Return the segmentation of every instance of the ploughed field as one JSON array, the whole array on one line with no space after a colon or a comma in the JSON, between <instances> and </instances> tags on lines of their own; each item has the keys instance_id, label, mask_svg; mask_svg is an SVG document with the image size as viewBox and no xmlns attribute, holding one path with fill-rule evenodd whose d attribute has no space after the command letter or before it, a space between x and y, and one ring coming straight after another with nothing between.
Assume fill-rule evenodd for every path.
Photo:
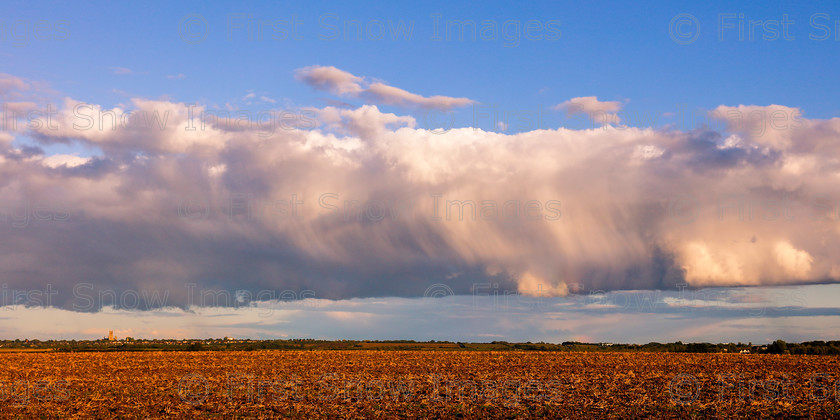
<instances>
[{"instance_id":1,"label":"ploughed field","mask_svg":"<svg viewBox=\"0 0 840 420\"><path fill-rule=\"evenodd\" d=\"M840 356L823 356L656 353L417 351L269 351L231 352L172 352L0 353L0 403L4 418L34 418L58 416L65 418L155 417L214 418L384 418L407 417L527 418L734 417L840 417Z\"/></svg>"}]
</instances>

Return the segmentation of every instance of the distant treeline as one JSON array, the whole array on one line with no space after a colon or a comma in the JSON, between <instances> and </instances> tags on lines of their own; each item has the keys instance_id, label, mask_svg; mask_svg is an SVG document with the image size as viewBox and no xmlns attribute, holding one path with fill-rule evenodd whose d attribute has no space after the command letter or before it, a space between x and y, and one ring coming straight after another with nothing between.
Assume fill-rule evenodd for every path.
<instances>
[{"instance_id":1,"label":"distant treeline","mask_svg":"<svg viewBox=\"0 0 840 420\"><path fill-rule=\"evenodd\" d=\"M717 344L707 343L684 343L680 342L670 343L660 343L654 342L642 345L630 344L597 344L573 342L562 342L563 350L582 351L630 351L653 352L702 353L740 353L744 351L760 354L788 354L811 355L840 355L840 341L812 341L800 343L787 343L782 340L777 340L770 344L764 345L757 345L740 343L721 343Z\"/></svg>"},{"instance_id":2,"label":"distant treeline","mask_svg":"<svg viewBox=\"0 0 840 420\"><path fill-rule=\"evenodd\" d=\"M156 340L134 339L129 337L121 340L0 340L0 351L62 351L66 352L83 351L214 351L269 350L418 350L499 351L610 352L664 352L687 353L736 353L765 354L822 355L840 355L840 341L812 341L800 343L787 343L781 339L769 344L759 345L739 343L661 343L635 344L589 343L569 341L558 344L541 342L512 343L504 341L495 341L488 343L468 343L444 341L421 342L410 340L390 340L386 341L366 340L317 340L313 339L263 340L219 338L174 340Z\"/></svg>"}]
</instances>

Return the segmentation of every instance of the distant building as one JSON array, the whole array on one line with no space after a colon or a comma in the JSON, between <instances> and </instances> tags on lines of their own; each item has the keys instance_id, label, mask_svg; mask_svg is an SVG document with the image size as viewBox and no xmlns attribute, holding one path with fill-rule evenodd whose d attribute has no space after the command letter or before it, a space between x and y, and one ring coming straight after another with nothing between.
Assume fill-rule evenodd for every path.
<instances>
[{"instance_id":1,"label":"distant building","mask_svg":"<svg viewBox=\"0 0 840 420\"><path fill-rule=\"evenodd\" d=\"M108 339L110 341L116 341L117 339L113 332L113 330L109 330Z\"/></svg>"}]
</instances>

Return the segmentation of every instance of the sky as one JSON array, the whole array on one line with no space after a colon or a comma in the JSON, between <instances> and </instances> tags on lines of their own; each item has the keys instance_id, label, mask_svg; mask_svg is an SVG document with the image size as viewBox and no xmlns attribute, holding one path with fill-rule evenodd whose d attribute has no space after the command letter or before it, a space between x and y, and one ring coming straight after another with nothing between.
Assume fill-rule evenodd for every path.
<instances>
[{"instance_id":1,"label":"sky","mask_svg":"<svg viewBox=\"0 0 840 420\"><path fill-rule=\"evenodd\" d=\"M839 87L835 72L840 42L840 6L835 2L585 2L426 2L415 4L277 2L85 4L12 1L0 7L0 338L99 338L111 330L140 339L208 337L637 342L659 341L762 342L837 338L840 327L840 234Z\"/></svg>"}]
</instances>

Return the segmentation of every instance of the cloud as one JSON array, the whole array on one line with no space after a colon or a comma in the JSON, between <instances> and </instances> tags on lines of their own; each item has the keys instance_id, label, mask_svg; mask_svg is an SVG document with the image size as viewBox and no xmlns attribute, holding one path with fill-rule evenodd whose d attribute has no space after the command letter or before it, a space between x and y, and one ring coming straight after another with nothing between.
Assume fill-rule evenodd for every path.
<instances>
[{"instance_id":1,"label":"cloud","mask_svg":"<svg viewBox=\"0 0 840 420\"><path fill-rule=\"evenodd\" d=\"M441 133L420 129L412 116L384 112L374 105L351 108L324 107L294 110L293 116L313 118L311 127L230 116L202 120L203 107L168 101L136 99L112 109L67 98L55 113L52 128L37 118L21 133L38 143L15 147L8 131L0 137L0 211L1 255L15 255L16 265L0 265L0 274L11 289L60 287L65 304L74 285L90 283L95 290L167 290L178 305L186 302L186 285L239 289L312 290L321 298L422 296L430 285L443 282L456 294L471 294L475 284L491 283L530 295L558 296L582 290L673 289L681 287L777 285L835 282L840 278L836 249L840 249L840 197L836 196L838 119L805 119L772 142L751 135L705 129L686 132L670 129L607 126L591 130L545 129L507 135L466 127ZM69 143L92 151L86 156L55 155L37 148Z\"/></svg>"},{"instance_id":2,"label":"cloud","mask_svg":"<svg viewBox=\"0 0 840 420\"><path fill-rule=\"evenodd\" d=\"M80 157L76 155L70 155L62 154L60 155L52 155L47 157L42 160L42 163L46 166L52 168L64 167L71 168L83 165L91 161L91 158Z\"/></svg>"},{"instance_id":3,"label":"cloud","mask_svg":"<svg viewBox=\"0 0 840 420\"><path fill-rule=\"evenodd\" d=\"M528 296L543 296L548 297L561 296L565 296L569 293L568 286L564 283L560 283L549 281L545 279L536 277L529 272L525 272L518 280L518 293Z\"/></svg>"},{"instance_id":4,"label":"cloud","mask_svg":"<svg viewBox=\"0 0 840 420\"><path fill-rule=\"evenodd\" d=\"M182 73L180 73L176 75L167 75L166 78L168 79L175 80L184 79L187 77Z\"/></svg>"},{"instance_id":5,"label":"cloud","mask_svg":"<svg viewBox=\"0 0 840 420\"><path fill-rule=\"evenodd\" d=\"M427 97L379 82L369 83L363 78L331 66L310 66L296 70L296 78L317 89L330 92L336 95L344 97L360 97L372 103L404 107L416 107L428 109L448 109L470 105L476 102L470 99L441 96L435 96Z\"/></svg>"},{"instance_id":6,"label":"cloud","mask_svg":"<svg viewBox=\"0 0 840 420\"><path fill-rule=\"evenodd\" d=\"M30 88L30 84L25 81L21 78L4 73L0 73L0 95L5 95L11 91L19 90L26 90Z\"/></svg>"},{"instance_id":7,"label":"cloud","mask_svg":"<svg viewBox=\"0 0 840 420\"><path fill-rule=\"evenodd\" d=\"M132 70L124 67L110 67L109 69L111 70L112 74L119 75L124 75L133 74Z\"/></svg>"},{"instance_id":8,"label":"cloud","mask_svg":"<svg viewBox=\"0 0 840 420\"><path fill-rule=\"evenodd\" d=\"M599 101L596 96L590 96L588 97L576 97L555 106L551 109L558 110L565 110L568 115L585 114L593 121L602 124L609 124L616 125L621 122L617 112L622 108L622 104L617 101Z\"/></svg>"},{"instance_id":9,"label":"cloud","mask_svg":"<svg viewBox=\"0 0 840 420\"><path fill-rule=\"evenodd\" d=\"M38 108L37 104L33 102L26 101L24 102L4 102L4 110L11 113L22 114L28 111L34 110Z\"/></svg>"},{"instance_id":10,"label":"cloud","mask_svg":"<svg viewBox=\"0 0 840 420\"><path fill-rule=\"evenodd\" d=\"M467 98L457 98L442 96L423 97L423 96L381 83L372 83L363 93L371 97L373 102L382 104L406 107L413 106L430 109L448 109L470 105L476 102Z\"/></svg>"},{"instance_id":11,"label":"cloud","mask_svg":"<svg viewBox=\"0 0 840 420\"><path fill-rule=\"evenodd\" d=\"M77 142L100 148L109 155L127 151L142 151L148 153L162 153L185 152L192 148L217 147L224 141L218 137L221 131L211 128L200 131L187 129L192 126L199 127L203 123L197 118L204 110L203 106L192 109L195 117L191 121L187 104L134 98L129 103L130 108L120 107L105 109L98 105L66 98L61 109L52 118L54 128L48 124L45 117L38 117L29 124L35 126L30 133L43 143L49 144Z\"/></svg>"},{"instance_id":12,"label":"cloud","mask_svg":"<svg viewBox=\"0 0 840 420\"><path fill-rule=\"evenodd\" d=\"M318 115L321 122L330 130L359 137L365 139L375 138L386 130L403 126L415 128L416 120L412 117L380 112L376 106L366 105L356 109L344 109L329 107L314 110Z\"/></svg>"},{"instance_id":13,"label":"cloud","mask_svg":"<svg viewBox=\"0 0 840 420\"><path fill-rule=\"evenodd\" d=\"M709 113L712 118L724 122L726 130L737 133L761 145L783 150L791 147L796 130L804 128L806 122L802 117L802 113L799 109L779 105L759 106L752 105L748 106L742 105L736 107L720 105Z\"/></svg>"},{"instance_id":14,"label":"cloud","mask_svg":"<svg viewBox=\"0 0 840 420\"><path fill-rule=\"evenodd\" d=\"M296 77L297 79L319 90L327 91L340 96L356 96L364 91L361 85L364 81L364 79L332 66L310 66L296 70Z\"/></svg>"}]
</instances>

